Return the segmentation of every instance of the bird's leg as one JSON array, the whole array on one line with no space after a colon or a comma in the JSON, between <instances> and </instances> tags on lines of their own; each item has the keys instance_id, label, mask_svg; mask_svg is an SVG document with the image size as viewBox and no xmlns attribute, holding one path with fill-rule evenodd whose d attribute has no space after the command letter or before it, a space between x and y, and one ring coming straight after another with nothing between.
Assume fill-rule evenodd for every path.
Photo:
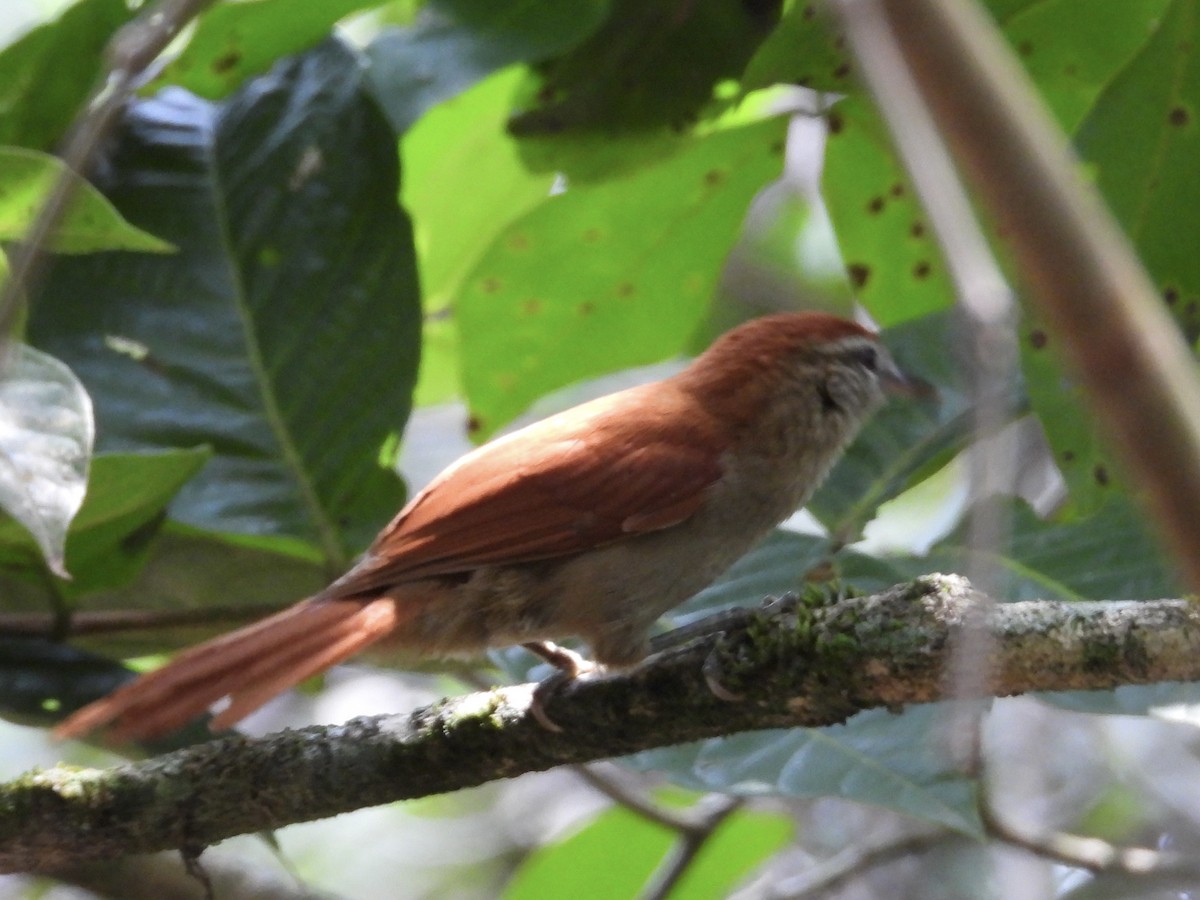
<instances>
[{"instance_id":1,"label":"bird's leg","mask_svg":"<svg viewBox=\"0 0 1200 900\"><path fill-rule=\"evenodd\" d=\"M549 717L544 708L544 704L547 698L564 684L583 675L596 671L599 667L594 663L574 651L549 641L524 642L523 647L543 659L557 670L552 674L538 683L534 690L530 706L530 713L539 724L547 730L556 733L560 733L564 730Z\"/></svg>"}]
</instances>

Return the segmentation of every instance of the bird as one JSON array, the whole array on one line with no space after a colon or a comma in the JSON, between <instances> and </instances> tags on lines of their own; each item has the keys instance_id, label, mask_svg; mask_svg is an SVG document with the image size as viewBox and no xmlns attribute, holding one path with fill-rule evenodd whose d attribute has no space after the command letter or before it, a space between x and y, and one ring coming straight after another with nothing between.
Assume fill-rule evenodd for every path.
<instances>
[{"instance_id":1,"label":"bird","mask_svg":"<svg viewBox=\"0 0 1200 900\"><path fill-rule=\"evenodd\" d=\"M377 644L420 657L474 656L489 648L523 645L552 663L564 679L596 666L615 671L638 665L649 653L649 631L658 618L708 585L808 500L868 418L893 394L917 394L922 383L901 371L875 332L851 320L822 312L781 312L752 319L727 332L677 374L592 400L483 444L444 469L385 526L357 563L324 590L258 622L189 649L64 719L54 730L58 738L79 737L103 727L114 741L145 740L172 732L225 701L209 724L214 732L227 729L283 691ZM577 636L590 646L591 661L554 643Z\"/></svg>"}]
</instances>

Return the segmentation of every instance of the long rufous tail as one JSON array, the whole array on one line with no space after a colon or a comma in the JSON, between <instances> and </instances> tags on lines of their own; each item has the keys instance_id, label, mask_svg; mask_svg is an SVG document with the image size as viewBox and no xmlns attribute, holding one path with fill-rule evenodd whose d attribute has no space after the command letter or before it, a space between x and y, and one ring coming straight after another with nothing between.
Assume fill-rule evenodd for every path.
<instances>
[{"instance_id":1,"label":"long rufous tail","mask_svg":"<svg viewBox=\"0 0 1200 900\"><path fill-rule=\"evenodd\" d=\"M263 620L187 650L161 668L140 677L107 696L78 710L53 729L57 738L73 738L106 726L115 741L153 738L173 731L205 712L217 701L228 696L230 702L209 724L213 731L226 729L286 689L349 658L393 631L403 617L390 597L371 599L306 600Z\"/></svg>"}]
</instances>

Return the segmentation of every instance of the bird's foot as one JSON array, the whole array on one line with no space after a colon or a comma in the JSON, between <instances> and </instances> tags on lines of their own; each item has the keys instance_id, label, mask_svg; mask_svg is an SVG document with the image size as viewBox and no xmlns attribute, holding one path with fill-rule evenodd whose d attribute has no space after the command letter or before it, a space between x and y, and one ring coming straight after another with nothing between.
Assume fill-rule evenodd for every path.
<instances>
[{"instance_id":1,"label":"bird's foot","mask_svg":"<svg viewBox=\"0 0 1200 900\"><path fill-rule=\"evenodd\" d=\"M740 702L745 699L745 695L731 690L725 686L723 680L725 675L720 655L721 647L721 642L724 637L724 632L720 632L717 637L717 643L707 655L701 668L701 672L707 686L712 694L719 699L728 702Z\"/></svg>"},{"instance_id":2,"label":"bird's foot","mask_svg":"<svg viewBox=\"0 0 1200 900\"><path fill-rule=\"evenodd\" d=\"M534 719L545 729L554 733L561 733L564 729L551 719L545 710L545 701L565 684L575 679L599 671L602 667L571 650L549 641L536 641L523 644L525 648L555 667L556 671L538 683L533 692L529 710Z\"/></svg>"}]
</instances>

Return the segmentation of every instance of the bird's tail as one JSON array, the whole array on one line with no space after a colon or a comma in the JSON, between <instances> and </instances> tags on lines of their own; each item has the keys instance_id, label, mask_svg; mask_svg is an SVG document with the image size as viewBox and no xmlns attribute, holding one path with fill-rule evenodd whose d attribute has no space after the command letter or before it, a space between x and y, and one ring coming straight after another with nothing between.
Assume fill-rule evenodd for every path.
<instances>
[{"instance_id":1,"label":"bird's tail","mask_svg":"<svg viewBox=\"0 0 1200 900\"><path fill-rule=\"evenodd\" d=\"M76 711L53 730L57 738L76 737L105 726L116 741L146 739L172 732L205 712L213 703L228 696L230 704L215 716L209 726L215 731L226 729L284 690L347 659L388 634L403 621L402 607L388 596L370 600L306 600L258 622L185 651L163 667L142 676L105 697Z\"/></svg>"}]
</instances>

